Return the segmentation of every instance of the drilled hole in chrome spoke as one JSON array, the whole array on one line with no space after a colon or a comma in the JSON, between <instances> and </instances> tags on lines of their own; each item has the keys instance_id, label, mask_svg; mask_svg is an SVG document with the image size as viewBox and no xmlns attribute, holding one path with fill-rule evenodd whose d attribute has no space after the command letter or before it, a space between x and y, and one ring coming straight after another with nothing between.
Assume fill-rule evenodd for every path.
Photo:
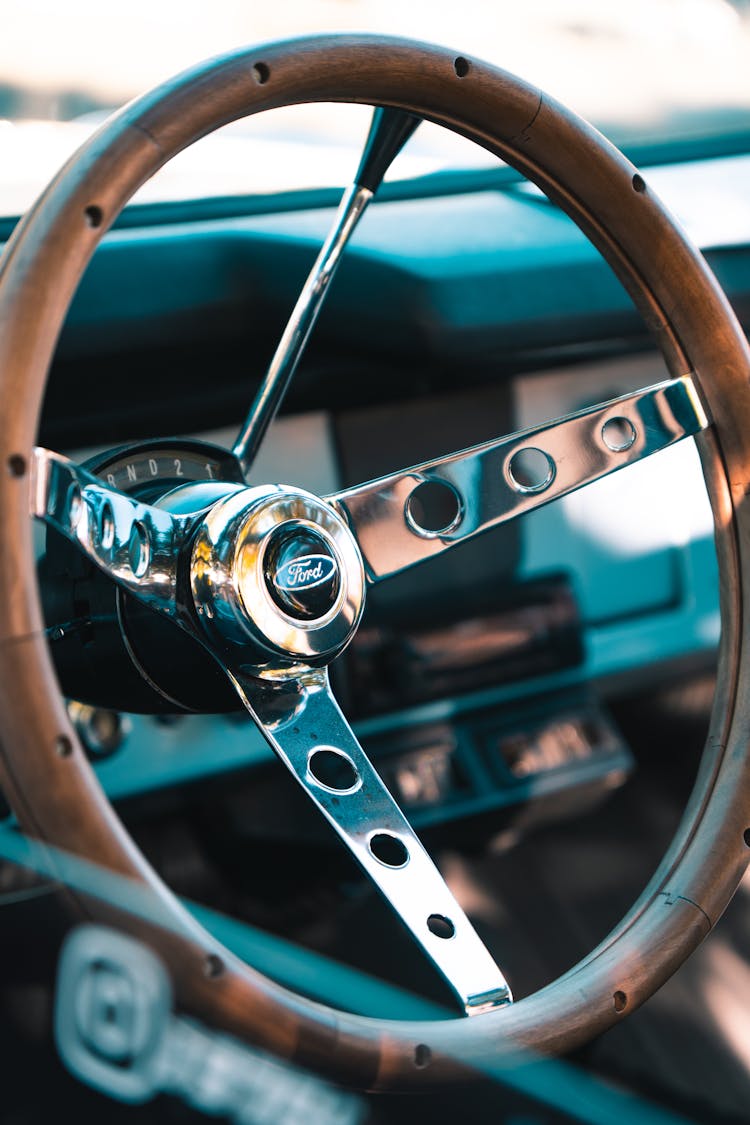
<instances>
[{"instance_id":1,"label":"drilled hole in chrome spoke","mask_svg":"<svg viewBox=\"0 0 750 1125\"><path fill-rule=\"evenodd\" d=\"M555 463L547 453L535 447L525 447L514 453L509 460L507 469L510 482L515 490L522 493L538 493L544 491L553 482L555 475Z\"/></svg>"},{"instance_id":2,"label":"drilled hole in chrome spoke","mask_svg":"<svg viewBox=\"0 0 750 1125\"><path fill-rule=\"evenodd\" d=\"M409 862L409 852L405 844L399 837L387 832L378 832L371 837L368 843L371 854L383 865L393 868L402 868Z\"/></svg>"},{"instance_id":3,"label":"drilled hole in chrome spoke","mask_svg":"<svg viewBox=\"0 0 750 1125\"><path fill-rule=\"evenodd\" d=\"M128 555L131 569L136 579L144 576L147 571L150 559L150 540L148 531L145 525L139 521L134 521L132 528L129 542Z\"/></svg>"},{"instance_id":4,"label":"drilled hole in chrome spoke","mask_svg":"<svg viewBox=\"0 0 750 1125\"><path fill-rule=\"evenodd\" d=\"M607 420L602 427L601 434L604 443L611 452L622 452L627 450L634 444L636 437L636 431L629 419L622 417L614 417Z\"/></svg>"},{"instance_id":5,"label":"drilled hole in chrome spoke","mask_svg":"<svg viewBox=\"0 0 750 1125\"><path fill-rule=\"evenodd\" d=\"M431 914L427 920L427 924L428 928L433 935L442 939L451 939L455 934L455 927L452 921L443 915L437 914Z\"/></svg>"},{"instance_id":6,"label":"drilled hole in chrome spoke","mask_svg":"<svg viewBox=\"0 0 750 1125\"><path fill-rule=\"evenodd\" d=\"M102 506L99 515L99 536L101 545L104 550L110 550L114 544L115 534L115 523L113 511L110 503L107 500Z\"/></svg>"},{"instance_id":7,"label":"drilled hole in chrome spoke","mask_svg":"<svg viewBox=\"0 0 750 1125\"><path fill-rule=\"evenodd\" d=\"M72 529L76 528L81 517L83 506L83 500L80 486L76 483L72 483L68 491L67 502L69 517L69 522Z\"/></svg>"},{"instance_id":8,"label":"drilled hole in chrome spoke","mask_svg":"<svg viewBox=\"0 0 750 1125\"><path fill-rule=\"evenodd\" d=\"M421 482L412 492L406 502L405 512L408 524L417 534L429 536L444 534L457 526L461 516L461 501L452 486L445 482L435 480Z\"/></svg>"},{"instance_id":9,"label":"drilled hole in chrome spoke","mask_svg":"<svg viewBox=\"0 0 750 1125\"><path fill-rule=\"evenodd\" d=\"M344 793L351 792L360 785L360 777L355 765L349 757L335 748L315 748L310 754L308 760L308 771L313 780L328 791Z\"/></svg>"}]
</instances>

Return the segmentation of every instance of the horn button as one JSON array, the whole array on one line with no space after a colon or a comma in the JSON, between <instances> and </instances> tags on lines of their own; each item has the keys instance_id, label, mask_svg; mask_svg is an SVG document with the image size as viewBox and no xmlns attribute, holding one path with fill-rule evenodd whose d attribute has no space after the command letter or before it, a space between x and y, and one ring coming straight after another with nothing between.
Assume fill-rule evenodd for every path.
<instances>
[{"instance_id":1,"label":"horn button","mask_svg":"<svg viewBox=\"0 0 750 1125\"><path fill-rule=\"evenodd\" d=\"M288 616L301 621L311 621L322 618L334 608L339 594L341 579L339 563L327 540L313 530L302 527L280 527L271 537L266 548L264 562L264 577L271 599Z\"/></svg>"},{"instance_id":2,"label":"horn button","mask_svg":"<svg viewBox=\"0 0 750 1125\"><path fill-rule=\"evenodd\" d=\"M295 676L301 667L325 665L348 644L361 618L365 595L365 577L362 556L345 519L331 504L301 489L283 484L242 488L224 497L206 512L194 538L190 562L190 584L197 617L213 645L226 655L232 647L244 670L255 669L254 675Z\"/></svg>"}]
</instances>

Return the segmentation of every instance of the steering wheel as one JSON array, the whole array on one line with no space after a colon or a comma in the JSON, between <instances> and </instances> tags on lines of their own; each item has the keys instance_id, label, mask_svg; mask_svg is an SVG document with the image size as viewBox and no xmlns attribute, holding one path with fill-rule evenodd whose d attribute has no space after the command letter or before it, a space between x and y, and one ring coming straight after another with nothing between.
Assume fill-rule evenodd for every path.
<instances>
[{"instance_id":1,"label":"steering wheel","mask_svg":"<svg viewBox=\"0 0 750 1125\"><path fill-rule=\"evenodd\" d=\"M303 39L231 54L190 71L122 109L67 163L17 229L5 252L0 280L0 395L4 404L0 481L0 702L3 786L23 829L56 849L102 866L149 903L147 912L80 894L84 909L140 937L161 955L171 972L179 1002L191 1012L286 1058L371 1090L441 1082L521 1047L549 1053L566 1051L611 1026L652 994L709 933L736 888L750 857L750 793L748 629L745 608L750 602L750 359L744 336L710 270L631 164L590 126L519 79L481 62L402 40L347 36ZM307 101L346 101L393 107L446 126L482 145L531 179L580 226L621 278L659 342L671 379L523 434L509 435L323 499L286 485L194 492L154 507L112 489L63 456L35 446L40 407L55 343L74 290L101 236L140 185L173 155L219 126L257 111ZM713 507L721 582L722 634L714 715L696 785L672 844L641 898L604 942L570 972L533 995L512 1004L507 983L362 751L330 693L326 667L352 638L368 585L692 434L696 438ZM368 1019L328 1008L290 993L231 956L186 913L140 854L108 804L71 726L50 659L35 581L30 513L54 526L124 589L197 639L222 667L265 736L442 973L470 1018L418 1023ZM439 516L425 503L428 489L440 492Z\"/></svg>"}]
</instances>

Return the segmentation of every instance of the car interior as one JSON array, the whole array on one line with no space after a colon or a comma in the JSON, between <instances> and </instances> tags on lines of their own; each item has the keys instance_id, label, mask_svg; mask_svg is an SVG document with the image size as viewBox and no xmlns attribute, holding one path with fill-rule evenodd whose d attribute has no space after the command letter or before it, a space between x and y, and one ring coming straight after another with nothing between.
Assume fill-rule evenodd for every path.
<instances>
[{"instance_id":1,"label":"car interior","mask_svg":"<svg viewBox=\"0 0 750 1125\"><path fill-rule=\"evenodd\" d=\"M0 217L0 392L3 396L0 573L0 877L3 1122L32 1125L62 1111L65 1121L408 1122L747 1122L750 1090L750 823L743 607L750 595L749 474L750 105L670 136L622 131L617 149L577 115L513 74L513 58L368 34L327 34L235 49L168 81L108 117L92 101L66 110L83 142L34 206ZM329 139L307 138L286 106L329 113ZM750 46L747 5L703 4L730 16L746 61ZM162 173L130 204L133 193L174 154L185 196ZM14 128L12 100L0 82L0 150ZM328 177L320 184L297 175L319 147ZM260 186L232 190L238 152ZM466 163L439 148L452 128ZM276 158L289 187L263 177ZM665 3L664 20L691 6Z\"/></svg>"}]
</instances>

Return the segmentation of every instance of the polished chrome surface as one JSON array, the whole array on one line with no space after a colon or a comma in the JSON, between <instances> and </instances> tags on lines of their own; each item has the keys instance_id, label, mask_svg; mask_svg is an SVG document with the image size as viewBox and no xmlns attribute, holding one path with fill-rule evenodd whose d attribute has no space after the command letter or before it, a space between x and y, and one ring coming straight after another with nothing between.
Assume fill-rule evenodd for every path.
<instances>
[{"instance_id":1,"label":"polished chrome surface","mask_svg":"<svg viewBox=\"0 0 750 1125\"><path fill-rule=\"evenodd\" d=\"M193 599L199 618L211 639L246 646L253 640L256 645L232 659L235 669L240 665L245 674L285 677L316 662L329 662L351 638L360 620L364 603L364 573L360 553L346 522L329 505L304 490L278 485L246 489L231 495L213 507L197 530L192 552L190 576ZM339 584L335 602L323 616L303 621L285 613L271 596L264 576L265 556L272 536L279 528L309 529L325 542L338 566Z\"/></svg>"},{"instance_id":2,"label":"polished chrome surface","mask_svg":"<svg viewBox=\"0 0 750 1125\"><path fill-rule=\"evenodd\" d=\"M296 303L264 379L233 447L233 452L247 475L269 424L275 415L292 378L310 333L321 309L330 283L338 267L344 250L373 196L373 192L355 183L343 195L332 228L321 249Z\"/></svg>"},{"instance_id":3,"label":"polished chrome surface","mask_svg":"<svg viewBox=\"0 0 750 1125\"><path fill-rule=\"evenodd\" d=\"M264 733L273 749L312 799L453 990L469 1016L512 1002L511 993L503 976L359 744L330 691L327 670L318 668L300 676L295 684L277 689L239 676L232 676L243 702ZM329 778L315 764L319 755L337 760L341 768Z\"/></svg>"},{"instance_id":4,"label":"polished chrome surface","mask_svg":"<svg viewBox=\"0 0 750 1125\"><path fill-rule=\"evenodd\" d=\"M180 615L176 597L178 553L194 520L140 502L128 495L103 485L100 480L64 456L37 446L33 452L31 474L31 513L61 533L121 586L133 593L149 606L173 617Z\"/></svg>"},{"instance_id":5,"label":"polished chrome surface","mask_svg":"<svg viewBox=\"0 0 750 1125\"><path fill-rule=\"evenodd\" d=\"M397 573L491 527L540 506L648 456L704 429L709 423L691 376L685 376L579 411L557 421L479 445L337 493L327 499L347 516L362 551L369 581L375 581ZM459 513L449 526L438 530L418 526L410 501L416 489L426 482L442 484L455 493Z\"/></svg>"}]
</instances>

